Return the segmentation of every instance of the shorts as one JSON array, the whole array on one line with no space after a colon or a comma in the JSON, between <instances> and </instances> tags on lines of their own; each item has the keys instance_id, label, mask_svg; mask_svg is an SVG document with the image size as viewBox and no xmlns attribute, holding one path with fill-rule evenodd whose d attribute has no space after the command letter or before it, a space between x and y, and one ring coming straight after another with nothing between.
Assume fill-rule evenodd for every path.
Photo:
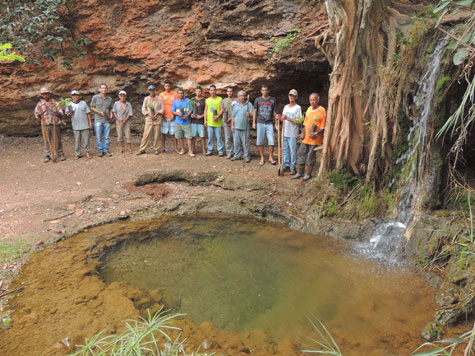
<instances>
[{"instance_id":1,"label":"shorts","mask_svg":"<svg viewBox=\"0 0 475 356\"><path fill-rule=\"evenodd\" d=\"M175 124L176 126L175 120L165 119L162 122L161 133L164 134L169 134L173 136L175 135Z\"/></svg>"},{"instance_id":2,"label":"shorts","mask_svg":"<svg viewBox=\"0 0 475 356\"><path fill-rule=\"evenodd\" d=\"M180 124L176 123L175 126L175 138L178 139L182 139L184 136L186 139L190 139L192 138L191 131L191 124Z\"/></svg>"},{"instance_id":3,"label":"shorts","mask_svg":"<svg viewBox=\"0 0 475 356\"><path fill-rule=\"evenodd\" d=\"M194 137L198 136L198 134L200 138L204 138L205 136L204 124L196 124L192 123L191 126L191 136Z\"/></svg>"},{"instance_id":4,"label":"shorts","mask_svg":"<svg viewBox=\"0 0 475 356\"><path fill-rule=\"evenodd\" d=\"M264 145L265 137L267 137L268 146L273 146L275 145L274 138L274 125L271 123L257 123L257 136L256 145L258 146L262 146Z\"/></svg>"}]
</instances>

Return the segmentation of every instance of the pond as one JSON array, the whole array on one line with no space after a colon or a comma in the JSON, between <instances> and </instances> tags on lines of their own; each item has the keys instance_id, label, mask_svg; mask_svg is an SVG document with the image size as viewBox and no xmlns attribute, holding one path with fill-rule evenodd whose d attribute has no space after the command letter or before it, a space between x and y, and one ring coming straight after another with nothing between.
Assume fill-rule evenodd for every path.
<instances>
[{"instance_id":1,"label":"pond","mask_svg":"<svg viewBox=\"0 0 475 356\"><path fill-rule=\"evenodd\" d=\"M104 282L125 281L141 290L159 290L168 309L183 313L197 324L209 321L221 328L241 333L257 329L265 331L275 343L290 338L303 347L312 347L306 336L316 336L308 319L323 322L343 349L351 344L352 353L361 355L372 350L371 355L403 352L420 343L420 331L431 318L434 310L433 299L434 292L421 278L408 269L380 264L358 255L350 242L294 231L282 225L247 217L222 215L205 216L181 216L167 219L165 223L137 239L127 239L118 246L109 249L103 258L100 274Z\"/></svg>"}]
</instances>

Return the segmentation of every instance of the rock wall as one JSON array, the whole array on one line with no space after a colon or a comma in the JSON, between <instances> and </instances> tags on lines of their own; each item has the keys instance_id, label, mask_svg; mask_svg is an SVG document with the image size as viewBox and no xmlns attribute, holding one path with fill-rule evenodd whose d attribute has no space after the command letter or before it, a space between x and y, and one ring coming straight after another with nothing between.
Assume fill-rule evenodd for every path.
<instances>
[{"instance_id":1,"label":"rock wall","mask_svg":"<svg viewBox=\"0 0 475 356\"><path fill-rule=\"evenodd\" d=\"M317 91L322 95L322 104L326 104L330 68L324 56L314 47L314 38L327 24L324 0L227 0L180 1L84 0L77 5L77 35L91 39L85 57L75 58L71 68L63 66L60 59L54 63L46 63L42 66L14 64L2 65L0 69L0 135L35 135L40 133L39 125L33 118L32 111L37 100L39 88L48 84L56 96L68 96L72 89L79 89L87 101L98 89L101 83L107 83L114 100L119 89L126 89L136 112L135 125L143 120L139 113L142 100L147 93L146 88L149 83L162 84L165 79L172 79L173 85L191 89L197 84L204 86L214 83L218 86L218 93L223 93L222 87L231 86L250 90L252 99L258 95L261 84L268 83L271 88L271 94L277 97L281 107L286 103L288 90L294 88L300 91L300 104L307 106L310 92ZM272 55L269 54L275 45L271 37L284 38L292 29L301 29L300 35L290 47Z\"/></svg>"}]
</instances>

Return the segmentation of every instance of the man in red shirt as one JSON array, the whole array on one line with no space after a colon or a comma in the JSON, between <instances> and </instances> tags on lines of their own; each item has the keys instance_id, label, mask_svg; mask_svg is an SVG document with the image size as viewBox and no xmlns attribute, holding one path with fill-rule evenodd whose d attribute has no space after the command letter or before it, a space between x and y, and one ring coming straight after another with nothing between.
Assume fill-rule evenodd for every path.
<instances>
[{"instance_id":1,"label":"man in red shirt","mask_svg":"<svg viewBox=\"0 0 475 356\"><path fill-rule=\"evenodd\" d=\"M175 117L172 112L173 102L178 98L178 94L171 89L171 83L169 80L165 80L164 85L165 91L159 94L163 100L164 104L164 117L161 128L162 138L161 152L165 152L165 147L166 135L169 134L173 136L174 140L174 149L178 154L177 140L175 137Z\"/></svg>"},{"instance_id":2,"label":"man in red shirt","mask_svg":"<svg viewBox=\"0 0 475 356\"><path fill-rule=\"evenodd\" d=\"M51 97L50 91L46 88L41 88L40 91L41 99L37 104L34 111L35 117L41 121L42 133L45 151L44 152L44 162L46 163L50 161L52 152L56 152L60 160L62 161L66 160L62 147L60 125L61 123L65 124L60 119L63 113L57 108L56 103Z\"/></svg>"}]
</instances>

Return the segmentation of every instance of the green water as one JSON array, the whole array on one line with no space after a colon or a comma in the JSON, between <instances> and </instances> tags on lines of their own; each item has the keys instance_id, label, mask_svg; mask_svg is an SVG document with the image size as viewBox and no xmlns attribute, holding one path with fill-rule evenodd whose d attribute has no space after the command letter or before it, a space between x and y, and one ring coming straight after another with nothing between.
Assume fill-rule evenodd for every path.
<instances>
[{"instance_id":1,"label":"green water","mask_svg":"<svg viewBox=\"0 0 475 356\"><path fill-rule=\"evenodd\" d=\"M145 241L131 240L105 255L101 276L106 282L125 281L141 289L160 290L166 307L184 313L196 323L209 321L222 328L238 332L258 329L266 331L275 342L288 337L300 339L311 331L307 317L317 318L338 333L338 338L343 342L351 342L356 338L359 344L378 344L378 335L394 334L391 349L396 350L406 337L415 338L424 324L430 320L433 309L433 291L419 278L407 270L387 268L356 255L348 243L325 237L295 232L279 224L273 224L250 218L227 216L190 216L168 219L158 230L147 232Z\"/></svg>"}]
</instances>

